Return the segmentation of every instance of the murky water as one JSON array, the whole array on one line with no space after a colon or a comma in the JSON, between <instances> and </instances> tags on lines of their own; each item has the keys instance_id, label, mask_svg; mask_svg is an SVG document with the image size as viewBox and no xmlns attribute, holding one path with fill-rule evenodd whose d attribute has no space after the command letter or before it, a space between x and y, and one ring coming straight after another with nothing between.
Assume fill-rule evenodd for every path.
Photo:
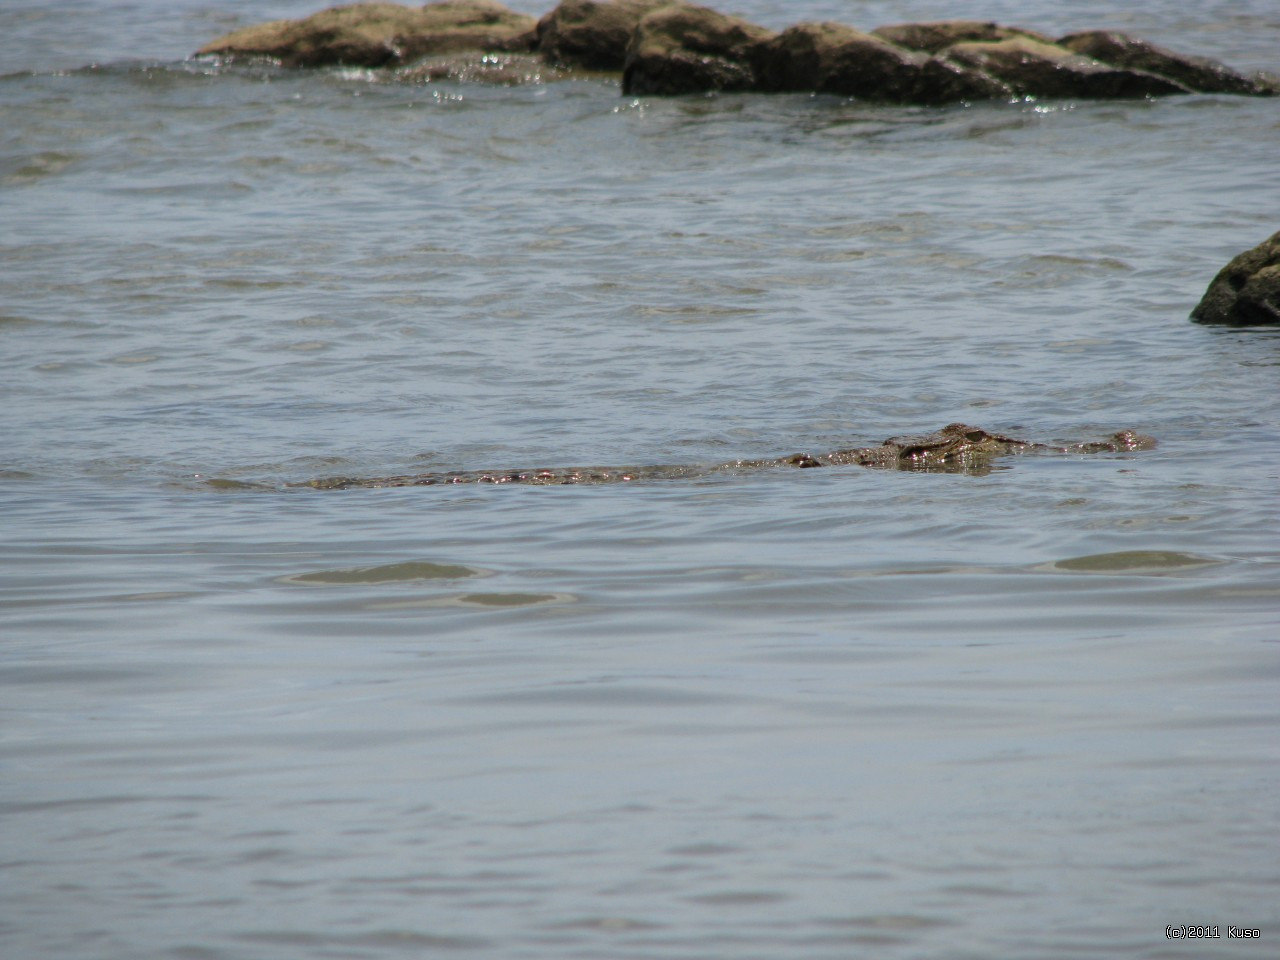
<instances>
[{"instance_id":1,"label":"murky water","mask_svg":"<svg viewBox=\"0 0 1280 960\"><path fill-rule=\"evenodd\" d=\"M389 83L361 73L295 74L181 61L205 40L243 22L311 12L311 2L13 2L0 6L0 631L0 951L6 958L432 958L1273 957L1280 929L1276 794L1280 783L1280 333L1191 325L1186 316L1223 262L1280 227L1280 102L1208 96L1151 102L994 104L941 110L890 109L799 95L627 100L604 79L504 88ZM599 464L707 464L867 445L959 421L1062 445L1132 427L1160 439L1151 452L1013 456L970 475L834 468L745 471L601 486L483 486L321 491L288 486L310 478ZM771 26L829 17L860 25L949 16L989 17L1052 31L1111 25L1245 68L1279 70L1280 20L1262 0L1196 5L856 3L746 1L729 9ZM1212 944L1170 943L1165 924L1219 924ZM1261 941L1227 939L1229 925L1261 928Z\"/></svg>"}]
</instances>

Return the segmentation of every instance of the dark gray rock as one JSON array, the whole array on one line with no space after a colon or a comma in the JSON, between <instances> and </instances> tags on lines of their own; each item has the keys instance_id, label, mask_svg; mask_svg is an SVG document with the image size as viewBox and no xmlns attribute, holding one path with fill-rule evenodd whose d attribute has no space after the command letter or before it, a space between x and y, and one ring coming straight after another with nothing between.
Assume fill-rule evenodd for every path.
<instances>
[{"instance_id":1,"label":"dark gray rock","mask_svg":"<svg viewBox=\"0 0 1280 960\"><path fill-rule=\"evenodd\" d=\"M627 50L636 27L641 19L655 10L672 4L673 0L614 0L607 2L592 0L566 0L539 21L537 26L538 50L549 62L595 70L620 71L624 68Z\"/></svg>"},{"instance_id":2,"label":"dark gray rock","mask_svg":"<svg viewBox=\"0 0 1280 960\"><path fill-rule=\"evenodd\" d=\"M1187 88L1167 78L1138 70L1107 65L1059 46L1045 43L1023 36L993 42L962 42L946 48L939 55L953 62L986 73L1007 84L1018 95L1032 97L1105 99L1147 97L1189 92Z\"/></svg>"},{"instance_id":3,"label":"dark gray rock","mask_svg":"<svg viewBox=\"0 0 1280 960\"><path fill-rule=\"evenodd\" d=\"M360 3L332 8L299 20L278 20L245 28L219 38L201 48L196 55L218 55L226 57L269 57L289 67L313 67L335 65L378 67L405 63L422 56L452 53L464 50L515 51L533 49L536 23L533 17L515 13L494 0L446 0L421 7L408 7L393 3Z\"/></svg>"},{"instance_id":4,"label":"dark gray rock","mask_svg":"<svg viewBox=\"0 0 1280 960\"><path fill-rule=\"evenodd\" d=\"M675 5L658 9L639 21L629 46L623 71L622 88L625 94L681 94L714 91L742 91L755 89L755 76L751 61L753 47L774 36L773 31L704 7L689 5Z\"/></svg>"},{"instance_id":5,"label":"dark gray rock","mask_svg":"<svg viewBox=\"0 0 1280 960\"><path fill-rule=\"evenodd\" d=\"M870 35L864 35L864 39L848 42L830 52L818 90L864 99L909 104L942 104L961 101L1007 98L1011 93L1010 88L981 70L901 48Z\"/></svg>"},{"instance_id":6,"label":"dark gray rock","mask_svg":"<svg viewBox=\"0 0 1280 960\"><path fill-rule=\"evenodd\" d=\"M752 53L758 89L774 92L811 91L837 94L871 101L912 104L939 104L1010 96L1010 88L979 71L965 68L918 51L905 49L878 37L836 22L801 23L755 46Z\"/></svg>"},{"instance_id":7,"label":"dark gray rock","mask_svg":"<svg viewBox=\"0 0 1280 960\"><path fill-rule=\"evenodd\" d=\"M1012 98L1014 93L1011 87L999 78L940 56L934 56L923 62L911 102L924 105L942 105L950 103L998 99L1008 100Z\"/></svg>"},{"instance_id":8,"label":"dark gray rock","mask_svg":"<svg viewBox=\"0 0 1280 960\"><path fill-rule=\"evenodd\" d=\"M1257 246L1233 258L1214 278L1201 301L1190 315L1198 323L1238 326L1280 325L1280 231Z\"/></svg>"},{"instance_id":9,"label":"dark gray rock","mask_svg":"<svg viewBox=\"0 0 1280 960\"><path fill-rule=\"evenodd\" d=\"M957 43L968 42L996 42L1018 37L1024 37L1046 43L1053 42L1051 37L1037 32L1003 25L990 21L955 20L888 25L873 29L872 34L898 46L934 54Z\"/></svg>"},{"instance_id":10,"label":"dark gray rock","mask_svg":"<svg viewBox=\"0 0 1280 960\"><path fill-rule=\"evenodd\" d=\"M812 92L818 89L829 69L833 53L843 45L873 38L850 26L833 22L805 22L788 28L779 34L755 45L750 54L759 90L770 92Z\"/></svg>"},{"instance_id":11,"label":"dark gray rock","mask_svg":"<svg viewBox=\"0 0 1280 960\"><path fill-rule=\"evenodd\" d=\"M1207 58L1179 54L1116 31L1087 31L1068 35L1056 41L1060 46L1110 65L1143 71L1165 77L1194 92L1273 96L1279 92L1274 84L1260 77L1247 77L1216 61Z\"/></svg>"}]
</instances>

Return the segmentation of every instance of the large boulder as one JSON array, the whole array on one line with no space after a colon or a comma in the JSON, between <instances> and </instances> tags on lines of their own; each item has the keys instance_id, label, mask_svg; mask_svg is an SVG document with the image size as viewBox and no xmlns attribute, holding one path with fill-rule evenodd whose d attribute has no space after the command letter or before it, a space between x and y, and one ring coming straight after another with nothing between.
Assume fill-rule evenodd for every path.
<instances>
[{"instance_id":1,"label":"large boulder","mask_svg":"<svg viewBox=\"0 0 1280 960\"><path fill-rule=\"evenodd\" d=\"M689 5L673 5L657 9L639 21L628 49L623 71L622 86L624 94L680 94L711 91L733 91L752 90L756 85L751 61L752 48L775 35L770 30L704 7Z\"/></svg>"},{"instance_id":2,"label":"large boulder","mask_svg":"<svg viewBox=\"0 0 1280 960\"><path fill-rule=\"evenodd\" d=\"M750 54L760 90L771 92L813 92L819 88L830 69L836 51L845 46L875 39L850 26L830 21L800 23L754 46Z\"/></svg>"},{"instance_id":3,"label":"large boulder","mask_svg":"<svg viewBox=\"0 0 1280 960\"><path fill-rule=\"evenodd\" d=\"M1113 31L1087 31L1067 35L1057 41L1058 45L1077 53L1111 65L1144 71L1166 77L1192 91L1200 92L1251 95L1274 95L1278 92L1274 85L1262 79L1245 76L1218 62L1207 58L1179 54L1122 33Z\"/></svg>"},{"instance_id":4,"label":"large boulder","mask_svg":"<svg viewBox=\"0 0 1280 960\"><path fill-rule=\"evenodd\" d=\"M1034 31L1002 25L992 21L948 20L880 26L871 33L898 46L934 54L957 43L966 42L996 42L1018 37L1024 37L1043 42L1052 42L1052 38Z\"/></svg>"},{"instance_id":5,"label":"large boulder","mask_svg":"<svg viewBox=\"0 0 1280 960\"><path fill-rule=\"evenodd\" d=\"M513 12L494 0L446 0L417 8L391 3L361 3L329 9L300 20L279 20L245 28L214 40L196 52L200 55L271 57L290 67L313 67L339 64L364 67L379 67L409 62L421 56L445 54L465 50L517 51L533 49L536 23L533 17Z\"/></svg>"},{"instance_id":6,"label":"large boulder","mask_svg":"<svg viewBox=\"0 0 1280 960\"><path fill-rule=\"evenodd\" d=\"M990 99L1011 99L1013 92L1010 86L998 78L939 56L931 56L922 64L914 88L914 94L910 102L925 105L940 105L958 102L967 102Z\"/></svg>"},{"instance_id":7,"label":"large boulder","mask_svg":"<svg viewBox=\"0 0 1280 960\"><path fill-rule=\"evenodd\" d=\"M1191 318L1199 323L1239 326L1280 325L1280 231L1257 246L1233 258L1214 278L1201 301L1191 314Z\"/></svg>"},{"instance_id":8,"label":"large boulder","mask_svg":"<svg viewBox=\"0 0 1280 960\"><path fill-rule=\"evenodd\" d=\"M614 0L607 2L592 0L565 0L537 23L537 48L549 62L595 70L621 71L624 66L628 47L636 27L641 19L658 8L670 5L677 0Z\"/></svg>"},{"instance_id":9,"label":"large boulder","mask_svg":"<svg viewBox=\"0 0 1280 960\"><path fill-rule=\"evenodd\" d=\"M871 101L918 104L939 104L1010 96L1010 88L986 75L917 51L902 48L879 37L835 22L801 23L759 44L752 50L758 88L770 91L814 91L843 95Z\"/></svg>"},{"instance_id":10,"label":"large boulder","mask_svg":"<svg viewBox=\"0 0 1280 960\"><path fill-rule=\"evenodd\" d=\"M940 55L953 62L988 74L1004 82L1018 95L1032 97L1108 99L1115 98L1138 98L1188 92L1186 87L1167 78L1139 70L1108 65L1054 44L1045 43L1025 36L991 42L969 41L954 44L941 51Z\"/></svg>"},{"instance_id":11,"label":"large boulder","mask_svg":"<svg viewBox=\"0 0 1280 960\"><path fill-rule=\"evenodd\" d=\"M983 72L936 57L899 47L872 35L865 34L860 39L841 45L827 59L826 71L818 88L820 92L828 92L870 100L929 105L1010 97L1010 88Z\"/></svg>"}]
</instances>

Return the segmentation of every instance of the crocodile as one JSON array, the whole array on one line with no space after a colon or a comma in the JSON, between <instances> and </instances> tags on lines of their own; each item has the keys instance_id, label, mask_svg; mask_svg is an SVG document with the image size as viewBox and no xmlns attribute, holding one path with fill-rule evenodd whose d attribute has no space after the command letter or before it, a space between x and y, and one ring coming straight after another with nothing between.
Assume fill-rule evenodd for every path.
<instances>
[{"instance_id":1,"label":"crocodile","mask_svg":"<svg viewBox=\"0 0 1280 960\"><path fill-rule=\"evenodd\" d=\"M1017 439L960 423L951 423L933 434L890 437L878 446L844 449L821 454L797 453L786 457L735 461L707 466L664 465L641 467L579 467L552 469L440 472L370 478L328 477L290 484L322 490L467 484L512 484L537 485L604 484L646 480L692 478L748 470L779 467L812 468L839 465L924 472L982 473L989 470L992 458L1028 452L1083 453L1122 452L1150 449L1156 445L1154 438L1128 430L1119 431L1102 440L1059 446Z\"/></svg>"}]
</instances>

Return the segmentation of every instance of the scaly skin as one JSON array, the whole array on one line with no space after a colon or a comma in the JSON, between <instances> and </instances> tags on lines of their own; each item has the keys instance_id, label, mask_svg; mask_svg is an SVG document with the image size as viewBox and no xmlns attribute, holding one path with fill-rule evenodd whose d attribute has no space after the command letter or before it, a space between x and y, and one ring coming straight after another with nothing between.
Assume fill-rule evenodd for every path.
<instances>
[{"instance_id":1,"label":"scaly skin","mask_svg":"<svg viewBox=\"0 0 1280 960\"><path fill-rule=\"evenodd\" d=\"M587 467L507 471L477 471L366 478L338 477L322 478L293 485L325 490L355 488L421 486L478 483L539 485L602 484L645 480L692 478L743 470L786 466L804 468L851 464L871 468L934 472L978 473L988 468L992 458L1025 452L1090 453L1144 450L1155 446L1155 439L1124 429L1101 441L1059 446L1030 442L987 432L982 429L955 422L930 435L891 437L879 446L841 450L819 455L803 453L781 458L735 461L709 466Z\"/></svg>"}]
</instances>

